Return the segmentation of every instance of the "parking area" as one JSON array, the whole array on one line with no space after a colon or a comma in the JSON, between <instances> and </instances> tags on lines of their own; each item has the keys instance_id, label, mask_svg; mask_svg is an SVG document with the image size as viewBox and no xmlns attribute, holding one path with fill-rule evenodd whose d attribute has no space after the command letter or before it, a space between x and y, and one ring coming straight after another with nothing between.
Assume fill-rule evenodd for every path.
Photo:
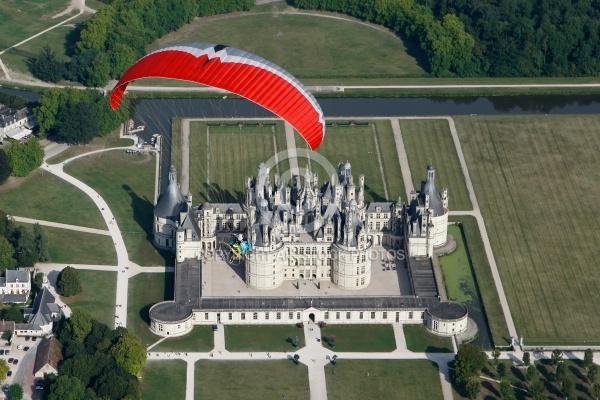
<instances>
[{"instance_id":1,"label":"parking area","mask_svg":"<svg viewBox=\"0 0 600 400\"><path fill-rule=\"evenodd\" d=\"M35 389L37 379L33 378L33 370L35 359L36 348L41 339L34 337L28 337L14 336L11 344L8 344L6 340L0 338L0 359L6 360L10 368L6 379L2 384L2 391L0 398L5 397L6 391L5 389L14 382L20 382L24 390L24 399L30 399L42 398L35 395L41 395L42 391Z\"/></svg>"}]
</instances>

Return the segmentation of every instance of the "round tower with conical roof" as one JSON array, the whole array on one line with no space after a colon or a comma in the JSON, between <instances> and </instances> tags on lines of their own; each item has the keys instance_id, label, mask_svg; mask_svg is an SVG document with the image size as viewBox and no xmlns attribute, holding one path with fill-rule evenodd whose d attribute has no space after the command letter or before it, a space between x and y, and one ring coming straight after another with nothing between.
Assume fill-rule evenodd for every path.
<instances>
[{"instance_id":1,"label":"round tower with conical roof","mask_svg":"<svg viewBox=\"0 0 600 400\"><path fill-rule=\"evenodd\" d=\"M170 166L168 185L159 197L156 205L154 208L154 224L153 229L155 246L161 249L174 251L175 249L177 224L178 220L178 215L183 206L187 203L180 190L177 181L177 172L174 166Z\"/></svg>"}]
</instances>

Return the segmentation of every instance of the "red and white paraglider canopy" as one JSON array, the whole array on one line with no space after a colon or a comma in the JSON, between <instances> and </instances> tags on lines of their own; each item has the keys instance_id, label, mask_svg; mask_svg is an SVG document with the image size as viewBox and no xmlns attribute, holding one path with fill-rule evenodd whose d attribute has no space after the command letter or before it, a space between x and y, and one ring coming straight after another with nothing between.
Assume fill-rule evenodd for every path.
<instances>
[{"instance_id":1,"label":"red and white paraglider canopy","mask_svg":"<svg viewBox=\"0 0 600 400\"><path fill-rule=\"evenodd\" d=\"M315 98L296 78L278 66L251 53L222 45L203 43L197 43L168 47L152 52L139 60L126 71L113 90L110 100L111 108L116 109L119 105L128 83L141 78L158 77L190 81L229 91L254 102L269 110L291 124L304 138L313 151L322 143L325 132L325 123L322 111Z\"/></svg>"}]
</instances>

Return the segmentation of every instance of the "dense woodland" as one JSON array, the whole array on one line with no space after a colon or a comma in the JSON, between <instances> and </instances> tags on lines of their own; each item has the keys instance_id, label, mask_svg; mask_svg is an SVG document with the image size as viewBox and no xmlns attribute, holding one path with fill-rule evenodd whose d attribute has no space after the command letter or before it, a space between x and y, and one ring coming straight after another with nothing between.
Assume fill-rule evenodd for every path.
<instances>
[{"instance_id":1,"label":"dense woodland","mask_svg":"<svg viewBox=\"0 0 600 400\"><path fill-rule=\"evenodd\" d=\"M59 329L58 337L63 346L63 353L64 359L59 366L59 375L49 375L46 380L46 392L48 400L85 399L121 400L122 399L133 400L141 398L141 387L138 379L141 375L146 362L146 350L137 336L122 327L112 330L107 326L93 319L87 314L75 308L70 318L63 322Z\"/></svg>"},{"instance_id":2,"label":"dense woodland","mask_svg":"<svg viewBox=\"0 0 600 400\"><path fill-rule=\"evenodd\" d=\"M514 0L492 1L457 0L296 0L292 3L299 8L340 12L365 20L385 25L400 36L418 43L427 60L430 72L435 75L514 77L549 76L597 76L600 72L600 0Z\"/></svg>"},{"instance_id":3,"label":"dense woodland","mask_svg":"<svg viewBox=\"0 0 600 400\"><path fill-rule=\"evenodd\" d=\"M21 225L17 225L12 219L8 219L7 214L0 210L0 270L9 269L13 269L17 267L32 267L39 261L47 261L49 257L48 250L48 240L39 224L34 224L32 229Z\"/></svg>"},{"instance_id":4,"label":"dense woodland","mask_svg":"<svg viewBox=\"0 0 600 400\"><path fill-rule=\"evenodd\" d=\"M146 53L146 45L168 33L175 31L198 16L205 16L242 10L249 10L254 4L254 0L104 0L107 5L101 8L84 26L77 41L75 53L70 62L62 69L65 79L80 82L89 87L104 87L110 78L119 78L127 68ZM58 81L57 72L61 70L56 55L45 48L37 58L30 60L30 69L36 77L49 81Z\"/></svg>"}]
</instances>

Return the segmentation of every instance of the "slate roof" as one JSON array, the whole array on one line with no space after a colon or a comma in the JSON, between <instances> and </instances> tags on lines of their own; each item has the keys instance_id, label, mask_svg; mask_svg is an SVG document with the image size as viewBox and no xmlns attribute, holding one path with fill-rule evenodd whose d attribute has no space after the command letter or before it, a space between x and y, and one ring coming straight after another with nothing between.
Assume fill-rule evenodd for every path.
<instances>
[{"instance_id":1,"label":"slate roof","mask_svg":"<svg viewBox=\"0 0 600 400\"><path fill-rule=\"evenodd\" d=\"M434 210L434 216L439 216L444 214L444 209L442 200L440 194L435 186L434 178L435 174L435 170L432 164L429 164L427 168L428 174L427 180L422 182L421 189L417 198L420 206L425 206L425 197L427 193L429 196L429 207ZM431 171L432 179L429 178Z\"/></svg>"},{"instance_id":2,"label":"slate roof","mask_svg":"<svg viewBox=\"0 0 600 400\"><path fill-rule=\"evenodd\" d=\"M21 325L27 325L32 327L28 327L24 329L37 330L53 321L52 314L60 314L60 307L55 302L55 298L49 291L47 288L43 288L41 292L36 297L33 304L32 313L28 319L26 324L18 324Z\"/></svg>"},{"instance_id":3,"label":"slate roof","mask_svg":"<svg viewBox=\"0 0 600 400\"><path fill-rule=\"evenodd\" d=\"M29 271L23 270L6 270L5 278L5 282L8 283L25 282L29 282L30 280L30 275Z\"/></svg>"},{"instance_id":4,"label":"slate roof","mask_svg":"<svg viewBox=\"0 0 600 400\"><path fill-rule=\"evenodd\" d=\"M185 201L177 183L176 176L176 170L174 166L171 166L169 173L169 182L167 187L160 196L154 209L154 214L159 217L166 218L177 215Z\"/></svg>"}]
</instances>

